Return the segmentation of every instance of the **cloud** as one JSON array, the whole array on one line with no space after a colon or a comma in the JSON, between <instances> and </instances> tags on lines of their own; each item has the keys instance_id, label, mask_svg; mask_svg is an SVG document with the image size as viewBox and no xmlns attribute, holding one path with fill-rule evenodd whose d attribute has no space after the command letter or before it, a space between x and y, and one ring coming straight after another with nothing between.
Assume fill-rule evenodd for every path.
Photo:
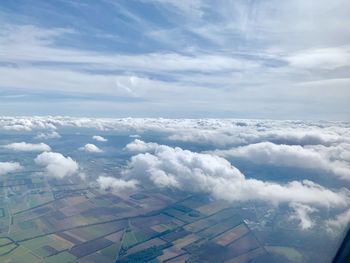
<instances>
[{"instance_id":1,"label":"cloud","mask_svg":"<svg viewBox=\"0 0 350 263\"><path fill-rule=\"evenodd\" d=\"M131 138L141 138L141 136L137 134L133 134L128 136Z\"/></svg>"},{"instance_id":2,"label":"cloud","mask_svg":"<svg viewBox=\"0 0 350 263\"><path fill-rule=\"evenodd\" d=\"M345 189L335 192L322 186L308 180L300 181L293 181L283 184L252 179L248 179L236 168L223 158L210 154L197 153L182 149L178 147L174 148L164 145L160 145L155 148L154 153L141 153L132 157L127 169L125 169L124 174L128 178L138 180L145 184L155 185L159 187L170 187L195 192L200 192L207 193L216 198L231 201L264 201L272 204L289 203L296 203L313 206L326 207L339 207L346 206L349 202L349 194Z\"/></svg>"},{"instance_id":3,"label":"cloud","mask_svg":"<svg viewBox=\"0 0 350 263\"><path fill-rule=\"evenodd\" d=\"M310 215L318 211L317 209L303 204L294 203L290 205L293 210L294 208L294 213L295 214L291 215L290 219L299 221L299 225L302 230L306 230L312 228L315 224L315 222L311 219Z\"/></svg>"},{"instance_id":4,"label":"cloud","mask_svg":"<svg viewBox=\"0 0 350 263\"><path fill-rule=\"evenodd\" d=\"M28 131L38 129L81 128L97 129L103 131L116 131L134 133L154 132L165 134L170 140L182 141L223 148L222 147L248 144L268 141L280 144L301 145L312 145L321 144L327 146L342 143L350 143L350 138L349 125L345 122L302 121L253 120L245 119L176 119L154 118L111 118L107 119L97 118L88 118L39 116L27 117L12 117L0 116L0 129L9 130L19 130Z\"/></svg>"},{"instance_id":5,"label":"cloud","mask_svg":"<svg viewBox=\"0 0 350 263\"><path fill-rule=\"evenodd\" d=\"M134 141L128 144L124 147L124 150L131 152L138 152L136 153L145 152L150 152L155 150L159 145L156 143L147 143L141 140L137 139L134 140Z\"/></svg>"},{"instance_id":6,"label":"cloud","mask_svg":"<svg viewBox=\"0 0 350 263\"><path fill-rule=\"evenodd\" d=\"M92 137L93 139L100 142L104 142L109 141L107 139L101 136L96 135Z\"/></svg>"},{"instance_id":7,"label":"cloud","mask_svg":"<svg viewBox=\"0 0 350 263\"><path fill-rule=\"evenodd\" d=\"M45 171L44 175L46 175L51 177L62 178L66 177L71 176L77 173L79 169L79 164L70 157L66 157L61 154L62 153L50 152L46 152L39 154L35 159L35 163L41 166L44 166L46 171Z\"/></svg>"},{"instance_id":8,"label":"cloud","mask_svg":"<svg viewBox=\"0 0 350 263\"><path fill-rule=\"evenodd\" d=\"M93 144L87 143L89 144L84 145L84 146L79 148L80 151L83 151L91 153L101 153L104 151L102 150L95 145Z\"/></svg>"},{"instance_id":9,"label":"cloud","mask_svg":"<svg viewBox=\"0 0 350 263\"><path fill-rule=\"evenodd\" d=\"M35 136L35 139L41 140L42 139L47 140L52 139L56 139L61 137L59 133L55 131L50 131L52 132L42 133L44 132L37 134L39 135Z\"/></svg>"},{"instance_id":10,"label":"cloud","mask_svg":"<svg viewBox=\"0 0 350 263\"><path fill-rule=\"evenodd\" d=\"M342 233L349 227L350 217L350 209L347 210L337 215L333 218L329 220L326 221L326 226L328 231L338 237Z\"/></svg>"},{"instance_id":11,"label":"cloud","mask_svg":"<svg viewBox=\"0 0 350 263\"><path fill-rule=\"evenodd\" d=\"M31 152L35 152L42 151L40 152L47 151L51 151L51 150L50 146L44 143L33 144L31 143L21 142L19 143L14 143L8 144L3 146L4 148L16 151Z\"/></svg>"},{"instance_id":12,"label":"cloud","mask_svg":"<svg viewBox=\"0 0 350 263\"><path fill-rule=\"evenodd\" d=\"M8 51L0 54L0 59L6 62L0 68L0 75L4 76L0 84L4 88L10 88L21 94L43 93L42 98L50 91L69 96L79 93L101 105L105 102L97 93L110 97L137 97L140 103L136 109L130 101L124 103L140 115L164 115L169 103L175 106L177 115L193 115L202 116L204 111L208 113L208 105L211 105L209 115L223 116L270 117L278 118L282 115L291 118L324 118L325 114L335 119L348 116L347 104L350 94L346 88L350 80L349 75L345 69L350 66L347 59L350 53L348 41L340 41L336 43L328 43L329 39L335 41L334 32L344 32L337 23L325 23L321 10L305 9L334 30L318 31L317 36L332 35L333 37L321 38L319 43L313 43L315 37L305 41L320 25L309 25L315 30L305 33L302 25L294 27L288 12L298 15L299 5L275 3L277 13L269 4L221 2L214 10L200 0L190 4L183 1L157 1L162 3L158 11L166 11L165 17L172 17L181 22L182 27L156 29L152 25L144 32L140 32L152 47L148 53L140 52L125 54L110 50L101 51L82 47L89 44L66 47L58 44L63 39L76 38L75 45L80 41L80 29L76 30L41 26L10 24L5 22L1 29L0 44ZM300 39L303 45L290 48L288 29L299 36L298 30L305 34ZM302 86L305 82L322 81L322 86L315 84L311 94L317 94L317 101L310 95L310 90ZM334 11L340 12L348 6L343 2L344 8L335 8L331 13L334 18L341 20ZM158 49L153 50L155 42L165 46L161 53ZM56 102L48 112L57 112ZM194 16L194 12L202 15L216 19L203 19L201 15ZM233 41L244 46L232 48ZM273 39L283 46L270 45ZM280 30L281 19L285 22L284 30ZM245 46L246 41L256 43ZM329 105L328 110L324 111L324 105ZM343 79L343 83L331 80ZM180 23L171 21L172 26ZM274 38L282 35L283 40ZM150 104L157 107L150 110ZM144 24L149 21L143 17ZM308 116L304 116L307 108ZM310 17L307 13L303 18ZM255 94L254 99L249 95ZM305 5L299 2L300 7Z\"/></svg>"},{"instance_id":13,"label":"cloud","mask_svg":"<svg viewBox=\"0 0 350 263\"><path fill-rule=\"evenodd\" d=\"M340 177L340 178L350 180L350 165L348 160L339 160L334 153L334 147L331 148L319 146L304 146L304 147L297 145L279 145L269 142L262 142L260 143L247 145L234 148L227 150L215 151L216 154L226 157L236 157L245 159L258 164L266 164L270 165L292 167L318 170L332 173ZM348 143L336 146L342 148L344 153L346 146L348 149L343 155L344 156L350 153Z\"/></svg>"},{"instance_id":14,"label":"cloud","mask_svg":"<svg viewBox=\"0 0 350 263\"><path fill-rule=\"evenodd\" d=\"M106 190L111 189L117 192L124 191L128 191L133 190L137 188L138 182L135 180L125 180L107 176L100 176L97 178L97 182L102 189Z\"/></svg>"},{"instance_id":15,"label":"cloud","mask_svg":"<svg viewBox=\"0 0 350 263\"><path fill-rule=\"evenodd\" d=\"M5 175L5 174L18 171L22 169L22 166L17 162L0 162L0 175Z\"/></svg>"}]
</instances>

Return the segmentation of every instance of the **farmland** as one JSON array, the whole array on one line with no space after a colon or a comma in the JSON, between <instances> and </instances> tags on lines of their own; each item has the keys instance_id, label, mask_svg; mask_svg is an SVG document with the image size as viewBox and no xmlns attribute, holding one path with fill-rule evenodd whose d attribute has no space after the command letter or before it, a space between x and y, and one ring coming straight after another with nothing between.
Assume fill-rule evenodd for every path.
<instances>
[{"instance_id":1,"label":"farmland","mask_svg":"<svg viewBox=\"0 0 350 263\"><path fill-rule=\"evenodd\" d=\"M268 204L237 201L229 202L215 199L206 194L187 191L143 186L127 193L102 189L96 183L76 177L57 179L46 176L42 171L25 169L20 171L0 177L0 262L9 263L36 262L69 263L67 262L87 263L164 262L172 263L189 262L224 262L231 263L266 262L302 262L317 257L322 259L322 251L313 254L309 239L317 240L322 248L325 241L321 232L310 237L297 230L299 225L288 222L290 215L286 212L288 208L282 206L278 209ZM96 174L102 170L109 175L117 169L114 161L124 163L118 156L108 157L90 158L82 156L84 163ZM30 164L30 158L23 154L17 157Z\"/></svg>"},{"instance_id":2,"label":"farmland","mask_svg":"<svg viewBox=\"0 0 350 263\"><path fill-rule=\"evenodd\" d=\"M204 250L214 251L222 249L226 251L227 258L232 255L247 253L252 249L242 248L245 244L255 243L254 249L260 247L264 254L268 254L251 235L248 241L243 241L234 245L241 236L250 233L249 227L245 224L234 208L230 208L225 204L212 203L208 198L186 193L179 195L170 195L165 191L151 191L144 189L130 195L124 195L104 191L92 186L78 184L72 180L60 184L56 181L24 173L11 176L11 180L4 180L3 184L8 186L3 189L10 202L0 209L0 217L2 228L0 242L0 256L1 262L19 262L24 258L29 262L93 262L97 260L103 262L172 262L197 261L206 256ZM17 194L8 195L9 191Z\"/></svg>"}]
</instances>

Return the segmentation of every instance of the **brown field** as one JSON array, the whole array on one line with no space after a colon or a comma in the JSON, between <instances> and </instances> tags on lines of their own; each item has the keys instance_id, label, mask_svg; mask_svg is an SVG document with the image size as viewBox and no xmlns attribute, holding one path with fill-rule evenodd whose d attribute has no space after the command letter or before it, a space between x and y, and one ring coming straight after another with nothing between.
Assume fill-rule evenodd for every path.
<instances>
[{"instance_id":1,"label":"brown field","mask_svg":"<svg viewBox=\"0 0 350 263\"><path fill-rule=\"evenodd\" d=\"M241 224L239 225L228 231L227 231L213 239L214 242L220 245L225 246L226 246L242 236L248 232L250 230L244 225L246 224Z\"/></svg>"},{"instance_id":2,"label":"brown field","mask_svg":"<svg viewBox=\"0 0 350 263\"><path fill-rule=\"evenodd\" d=\"M111 234L105 237L107 239L113 242L117 242L121 241L121 239L123 235L124 230L121 230L121 231Z\"/></svg>"},{"instance_id":3,"label":"brown field","mask_svg":"<svg viewBox=\"0 0 350 263\"><path fill-rule=\"evenodd\" d=\"M203 214L207 215L211 215L216 213L230 206L224 202L220 201L215 201L208 204L201 206L195 209L198 211Z\"/></svg>"},{"instance_id":4,"label":"brown field","mask_svg":"<svg viewBox=\"0 0 350 263\"><path fill-rule=\"evenodd\" d=\"M180 249L198 240L200 237L194 234L189 234L191 235L188 235L182 238L178 239L173 242L176 247Z\"/></svg>"},{"instance_id":5,"label":"brown field","mask_svg":"<svg viewBox=\"0 0 350 263\"><path fill-rule=\"evenodd\" d=\"M254 236L250 233L246 235L245 235L229 245L228 248L232 251L236 253L238 255L242 254L254 249L258 248L259 246L258 242Z\"/></svg>"},{"instance_id":6,"label":"brown field","mask_svg":"<svg viewBox=\"0 0 350 263\"><path fill-rule=\"evenodd\" d=\"M185 226L184 228L189 231L192 232L198 232L212 225L212 223L206 219L202 219L198 220Z\"/></svg>"},{"instance_id":7,"label":"brown field","mask_svg":"<svg viewBox=\"0 0 350 263\"><path fill-rule=\"evenodd\" d=\"M173 246L174 247L170 247L163 250L163 255L162 255L156 258L160 261L161 262L162 262L169 259L176 257L186 252L177 247Z\"/></svg>"}]
</instances>

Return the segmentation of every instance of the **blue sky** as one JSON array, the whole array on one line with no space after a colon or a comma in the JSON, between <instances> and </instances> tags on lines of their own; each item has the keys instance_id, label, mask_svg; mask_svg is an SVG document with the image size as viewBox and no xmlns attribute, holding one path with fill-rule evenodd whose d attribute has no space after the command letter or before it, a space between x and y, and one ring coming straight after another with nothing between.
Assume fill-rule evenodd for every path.
<instances>
[{"instance_id":1,"label":"blue sky","mask_svg":"<svg viewBox=\"0 0 350 263\"><path fill-rule=\"evenodd\" d=\"M124 117L217 117L289 119L329 119L350 120L350 34L349 28L350 2L345 0L294 1L258 0L214 1L194 0L114 1L110 0L88 1L59 0L55 1L15 1L3 1L0 5L0 114L5 115L58 115Z\"/></svg>"}]
</instances>

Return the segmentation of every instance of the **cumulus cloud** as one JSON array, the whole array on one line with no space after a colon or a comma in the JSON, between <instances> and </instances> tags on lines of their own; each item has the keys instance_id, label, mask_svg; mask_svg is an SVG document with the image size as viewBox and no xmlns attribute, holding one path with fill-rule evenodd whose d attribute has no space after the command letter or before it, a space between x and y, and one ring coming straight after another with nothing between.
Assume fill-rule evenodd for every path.
<instances>
[{"instance_id":1,"label":"cumulus cloud","mask_svg":"<svg viewBox=\"0 0 350 263\"><path fill-rule=\"evenodd\" d=\"M45 167L46 171L45 175L58 178L63 178L69 176L71 176L78 172L79 168L79 164L70 157L66 157L61 154L62 153L52 152L46 152L39 154L35 159L35 163L41 166Z\"/></svg>"},{"instance_id":2,"label":"cumulus cloud","mask_svg":"<svg viewBox=\"0 0 350 263\"><path fill-rule=\"evenodd\" d=\"M216 154L226 157L237 157L246 159L258 164L266 164L278 166L294 167L301 168L322 170L326 172L330 172L344 179L350 180L350 167L347 154L350 153L349 149L345 150L345 149L350 147L346 144L339 146L330 148L322 146L311 146L289 145L279 145L269 142L262 142L260 143L252 144L245 146L238 147L227 150L223 150L215 151ZM343 152L339 152L342 148ZM343 161L339 159L343 157Z\"/></svg>"},{"instance_id":3,"label":"cumulus cloud","mask_svg":"<svg viewBox=\"0 0 350 263\"><path fill-rule=\"evenodd\" d=\"M18 171L22 169L22 166L17 162L0 162L0 175L5 175L5 174Z\"/></svg>"},{"instance_id":4,"label":"cumulus cloud","mask_svg":"<svg viewBox=\"0 0 350 263\"><path fill-rule=\"evenodd\" d=\"M137 187L138 182L135 180L125 180L108 176L99 176L97 180L97 182L101 188L105 190L110 189L111 189L118 192L119 191L127 191L136 189Z\"/></svg>"},{"instance_id":5,"label":"cumulus cloud","mask_svg":"<svg viewBox=\"0 0 350 263\"><path fill-rule=\"evenodd\" d=\"M134 140L134 141L128 144L124 147L124 150L131 152L139 152L137 153L144 152L150 152L155 150L159 145L156 143L147 143L141 140L137 139Z\"/></svg>"},{"instance_id":6,"label":"cumulus cloud","mask_svg":"<svg viewBox=\"0 0 350 263\"><path fill-rule=\"evenodd\" d=\"M33 144L31 143L22 142L18 143L14 143L8 144L3 146L4 148L16 151L31 152L50 151L52 151L51 150L50 146L44 143Z\"/></svg>"},{"instance_id":7,"label":"cumulus cloud","mask_svg":"<svg viewBox=\"0 0 350 263\"><path fill-rule=\"evenodd\" d=\"M35 135L35 139L41 140L42 139L46 140L51 139L56 139L61 137L59 133L55 131L50 131L52 132L43 133L45 132L41 133L39 133L36 137Z\"/></svg>"},{"instance_id":8,"label":"cumulus cloud","mask_svg":"<svg viewBox=\"0 0 350 263\"><path fill-rule=\"evenodd\" d=\"M291 215L290 219L299 221L299 225L302 230L304 230L312 228L314 226L315 222L312 220L310 215L318 211L317 209L303 204L294 203L290 205L293 210L294 210L294 214Z\"/></svg>"},{"instance_id":9,"label":"cumulus cloud","mask_svg":"<svg viewBox=\"0 0 350 263\"><path fill-rule=\"evenodd\" d=\"M340 206L347 206L349 199L349 194L345 189L335 192L322 186L308 180L300 181L292 181L286 184L282 184L254 179L247 179L238 169L233 166L225 159L215 155L191 152L177 147L175 148L163 145L157 145L153 153L140 153L132 157L130 162L124 173L127 177L141 181L146 184L151 184L160 187L171 187L190 191L207 193L216 198L231 201L247 201L251 200L268 202L273 204L288 203L296 203L321 207Z\"/></svg>"},{"instance_id":10,"label":"cumulus cloud","mask_svg":"<svg viewBox=\"0 0 350 263\"><path fill-rule=\"evenodd\" d=\"M109 141L107 139L101 136L96 135L92 137L93 139L100 142L104 142Z\"/></svg>"},{"instance_id":11,"label":"cumulus cloud","mask_svg":"<svg viewBox=\"0 0 350 263\"><path fill-rule=\"evenodd\" d=\"M84 146L79 148L79 150L91 153L101 153L104 151L102 150L95 145L93 144L87 143L89 144L84 145Z\"/></svg>"}]
</instances>

